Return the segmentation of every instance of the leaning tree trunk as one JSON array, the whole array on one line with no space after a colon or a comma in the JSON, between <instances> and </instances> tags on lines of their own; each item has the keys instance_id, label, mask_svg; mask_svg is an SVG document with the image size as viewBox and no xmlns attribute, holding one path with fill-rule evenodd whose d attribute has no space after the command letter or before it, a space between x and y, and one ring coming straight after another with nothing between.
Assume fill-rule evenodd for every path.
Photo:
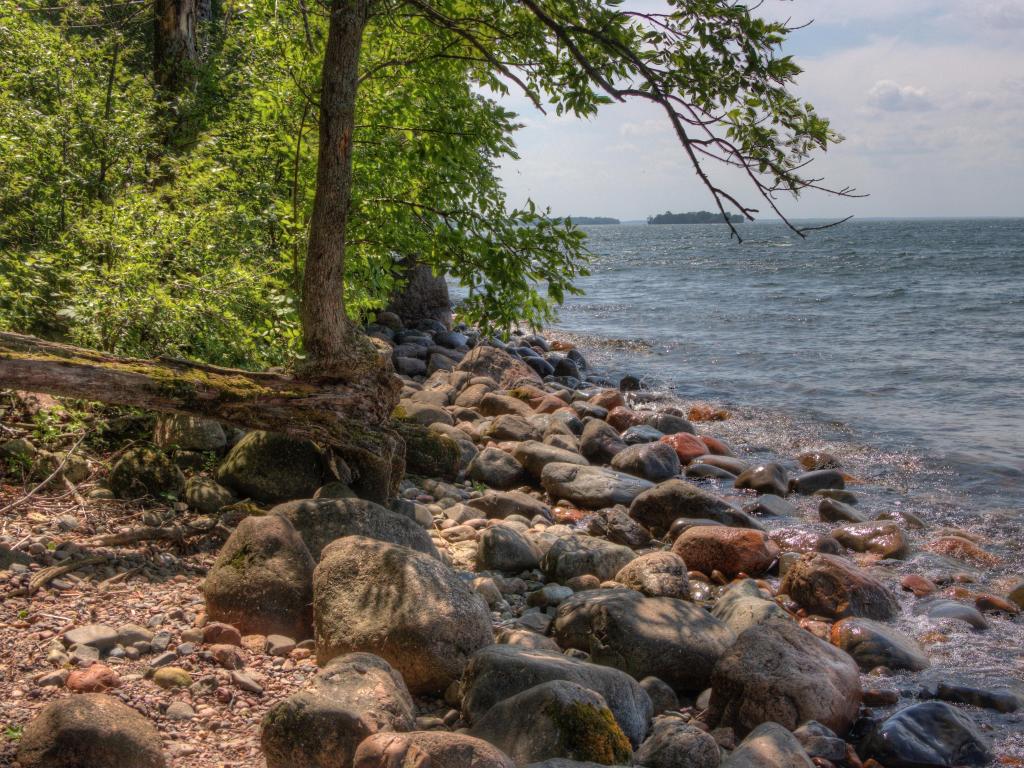
<instances>
[{"instance_id":1,"label":"leaning tree trunk","mask_svg":"<svg viewBox=\"0 0 1024 768\"><path fill-rule=\"evenodd\" d=\"M196 36L196 24L199 11L197 0L155 0L154 40L153 44L154 62L154 78L157 86L174 94L191 80L198 55Z\"/></svg>"},{"instance_id":2,"label":"leaning tree trunk","mask_svg":"<svg viewBox=\"0 0 1024 768\"><path fill-rule=\"evenodd\" d=\"M399 382L382 364L379 377L335 384L315 383L284 374L242 371L169 358L141 360L118 357L22 335L0 332L0 387L39 392L154 410L200 416L243 427L281 432L314 441L340 455L358 474L354 485L361 496L380 502L394 497L404 469L404 444L387 425L398 396Z\"/></svg>"}]
</instances>

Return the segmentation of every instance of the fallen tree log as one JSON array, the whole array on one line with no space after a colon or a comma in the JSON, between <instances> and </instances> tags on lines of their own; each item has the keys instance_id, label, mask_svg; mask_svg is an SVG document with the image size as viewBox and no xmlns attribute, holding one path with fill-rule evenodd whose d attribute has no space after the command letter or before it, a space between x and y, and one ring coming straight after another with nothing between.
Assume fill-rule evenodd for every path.
<instances>
[{"instance_id":1,"label":"fallen tree log","mask_svg":"<svg viewBox=\"0 0 1024 768\"><path fill-rule=\"evenodd\" d=\"M390 419L401 386L391 367L390 354L379 349L379 363L369 375L358 375L349 380L310 380L284 373L243 371L170 358L143 360L120 357L18 334L0 332L0 387L202 417L245 428L281 432L297 438L308 439L343 459L354 472L353 488L362 497L383 503L394 497L404 470L404 442L390 426Z\"/></svg>"}]
</instances>

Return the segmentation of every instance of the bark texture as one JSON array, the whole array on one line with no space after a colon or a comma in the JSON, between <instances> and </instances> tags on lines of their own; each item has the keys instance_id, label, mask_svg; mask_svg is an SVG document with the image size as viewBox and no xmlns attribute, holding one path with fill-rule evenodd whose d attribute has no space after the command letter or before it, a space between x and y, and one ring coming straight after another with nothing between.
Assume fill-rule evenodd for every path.
<instances>
[{"instance_id":1,"label":"bark texture","mask_svg":"<svg viewBox=\"0 0 1024 768\"><path fill-rule=\"evenodd\" d=\"M344 304L345 236L352 186L352 150L361 43L369 12L370 0L333 0L323 68L320 104L319 147L315 198L310 222L309 243L303 281L302 315L307 375L314 378L355 379L372 372L378 364L373 350L347 317Z\"/></svg>"},{"instance_id":2,"label":"bark texture","mask_svg":"<svg viewBox=\"0 0 1024 768\"><path fill-rule=\"evenodd\" d=\"M316 383L281 373L255 373L166 358L147 360L123 358L16 334L0 332L0 387L39 392L161 411L201 416L247 428L281 432L313 441L339 455L359 474L353 484L361 497L381 502L394 497L404 469L404 443L388 423L398 399L400 381L392 374L386 351L374 352L380 358L375 375L349 382Z\"/></svg>"},{"instance_id":3,"label":"bark texture","mask_svg":"<svg viewBox=\"0 0 1024 768\"><path fill-rule=\"evenodd\" d=\"M154 47L154 76L157 86L174 92L191 80L193 68L197 60L198 50L196 39L196 27L199 11L197 0L155 0Z\"/></svg>"}]
</instances>

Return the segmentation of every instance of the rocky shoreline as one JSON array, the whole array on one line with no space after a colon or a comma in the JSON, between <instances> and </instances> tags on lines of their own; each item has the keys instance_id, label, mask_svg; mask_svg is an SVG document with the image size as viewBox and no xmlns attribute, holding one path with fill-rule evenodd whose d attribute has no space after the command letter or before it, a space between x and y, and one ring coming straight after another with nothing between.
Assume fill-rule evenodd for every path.
<instances>
[{"instance_id":1,"label":"rocky shoreline","mask_svg":"<svg viewBox=\"0 0 1024 768\"><path fill-rule=\"evenodd\" d=\"M23 766L312 766L498 768L515 765L636 764L650 768L778 766L931 766L1024 764L1024 759L979 713L998 713L1005 732L1020 728L1024 700L1017 689L915 681L931 667L950 631L993 632L1020 621L1024 583L991 583L981 572L997 558L972 532L943 528L897 508L868 508L841 456L813 450L767 462L724 433L731 414L706 405L657 402L634 376L608 382L569 343L532 334L506 345L432 319L409 324L384 312L367 332L390 344L405 387L395 416L408 447L408 476L390 509L355 497L349 468L329 465L315 446L264 433L246 433L183 417L161 418L136 443L123 439L109 457L69 455L33 444L11 418L0 447L9 474L0 496L4 674L0 686L0 717L7 727L0 763ZM11 469L64 481L25 501ZM906 632L902 617L918 616L921 632Z\"/></svg>"}]
</instances>

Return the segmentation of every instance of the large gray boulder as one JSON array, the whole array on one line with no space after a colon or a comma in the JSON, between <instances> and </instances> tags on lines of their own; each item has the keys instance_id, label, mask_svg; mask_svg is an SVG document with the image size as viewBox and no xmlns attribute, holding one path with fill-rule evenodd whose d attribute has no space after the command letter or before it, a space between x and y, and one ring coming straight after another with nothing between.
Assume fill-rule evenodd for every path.
<instances>
[{"instance_id":1,"label":"large gray boulder","mask_svg":"<svg viewBox=\"0 0 1024 768\"><path fill-rule=\"evenodd\" d=\"M583 534L569 534L556 539L542 556L540 566L549 580L563 583L574 577L590 574L601 580L610 580L628 563L636 557L635 553L627 547Z\"/></svg>"},{"instance_id":2,"label":"large gray boulder","mask_svg":"<svg viewBox=\"0 0 1024 768\"><path fill-rule=\"evenodd\" d=\"M166 414L158 417L154 432L154 443L162 449L177 448L184 450L207 452L221 451L227 444L226 434L221 424L215 421L194 416L179 414Z\"/></svg>"},{"instance_id":3,"label":"large gray boulder","mask_svg":"<svg viewBox=\"0 0 1024 768\"><path fill-rule=\"evenodd\" d=\"M302 640L311 636L312 577L315 563L300 535L286 518L278 515L248 517L242 520L223 546L203 585L207 616L212 621L219 621L236 626L242 634L279 634Z\"/></svg>"},{"instance_id":4,"label":"large gray boulder","mask_svg":"<svg viewBox=\"0 0 1024 768\"><path fill-rule=\"evenodd\" d=\"M567 500L585 509L601 509L619 504L630 505L641 493L655 486L651 482L619 472L598 467L583 466L562 462L546 464L541 475L541 484L550 496Z\"/></svg>"},{"instance_id":5,"label":"large gray boulder","mask_svg":"<svg viewBox=\"0 0 1024 768\"><path fill-rule=\"evenodd\" d=\"M559 605L553 627L553 635L561 647L581 649L589 653L592 662L620 669L638 680L651 676L658 677L678 692L699 692L708 686L713 666L735 641L735 635L721 622L693 603L666 597L648 598L630 590L600 590L578 592Z\"/></svg>"},{"instance_id":6,"label":"large gray boulder","mask_svg":"<svg viewBox=\"0 0 1024 768\"><path fill-rule=\"evenodd\" d=\"M580 661L555 652L504 645L494 645L482 649L473 656L466 668L462 683L462 708L464 717L472 724L477 722L496 704L542 683L554 680L563 680L575 683L601 694L619 725L633 746L638 746L647 732L652 716L652 701L636 680L619 670Z\"/></svg>"},{"instance_id":7,"label":"large gray boulder","mask_svg":"<svg viewBox=\"0 0 1024 768\"><path fill-rule=\"evenodd\" d=\"M682 468L676 451L670 445L659 442L632 445L617 453L611 461L611 465L614 469L658 483L678 476Z\"/></svg>"},{"instance_id":8,"label":"large gray boulder","mask_svg":"<svg viewBox=\"0 0 1024 768\"><path fill-rule=\"evenodd\" d=\"M216 471L216 480L242 497L248 497L262 502L273 503L296 499L311 498L327 477L322 452L311 442L292 438L282 434L262 431L253 431L245 435L231 450Z\"/></svg>"},{"instance_id":9,"label":"large gray boulder","mask_svg":"<svg viewBox=\"0 0 1024 768\"><path fill-rule=\"evenodd\" d=\"M482 517L494 519L503 519L512 515L519 515L529 520L538 515L550 519L551 511L548 505L528 494L517 491L487 493L480 497L467 502L466 506L478 510Z\"/></svg>"},{"instance_id":10,"label":"large gray boulder","mask_svg":"<svg viewBox=\"0 0 1024 768\"><path fill-rule=\"evenodd\" d=\"M529 480L529 476L525 470L512 454L497 448L489 447L479 452L469 465L467 474L470 479L482 483L491 488L501 490L506 490L525 485Z\"/></svg>"},{"instance_id":11,"label":"large gray boulder","mask_svg":"<svg viewBox=\"0 0 1024 768\"><path fill-rule=\"evenodd\" d=\"M627 448L618 431L600 419L590 418L586 422L579 441L581 454L592 462L602 464L611 462L616 455Z\"/></svg>"},{"instance_id":12,"label":"large gray boulder","mask_svg":"<svg viewBox=\"0 0 1024 768\"><path fill-rule=\"evenodd\" d=\"M109 480L110 487L115 496L121 499L137 499L147 497L162 499L168 496L177 498L185 488L185 478L182 472L165 453L146 447L137 447L125 452L115 464L110 473Z\"/></svg>"},{"instance_id":13,"label":"large gray boulder","mask_svg":"<svg viewBox=\"0 0 1024 768\"><path fill-rule=\"evenodd\" d=\"M460 676L471 654L493 642L490 618L485 602L449 568L434 558L402 546L359 536L346 536L325 547L313 577L313 604L317 658L322 665L336 656L357 651L371 652L387 660L400 674L413 694L439 693Z\"/></svg>"},{"instance_id":14,"label":"large gray boulder","mask_svg":"<svg viewBox=\"0 0 1024 768\"><path fill-rule=\"evenodd\" d=\"M628 764L632 755L631 745L601 695L576 683L563 680L552 680L538 685L497 703L475 723L470 733L500 748L518 765L554 758L564 758L607 765Z\"/></svg>"},{"instance_id":15,"label":"large gray boulder","mask_svg":"<svg viewBox=\"0 0 1024 768\"><path fill-rule=\"evenodd\" d=\"M864 672L869 672L877 667L883 667L894 670L922 671L930 666L929 659L920 645L911 637L888 625L868 619L857 617L848 617L837 622L832 626L831 639L833 644L850 654Z\"/></svg>"},{"instance_id":16,"label":"large gray boulder","mask_svg":"<svg viewBox=\"0 0 1024 768\"><path fill-rule=\"evenodd\" d=\"M302 537L314 559L319 560L322 550L333 541L344 536L357 535L401 545L439 559L439 554L430 536L425 529L411 518L391 511L372 502L354 498L291 501L274 507L270 512L287 518Z\"/></svg>"},{"instance_id":17,"label":"large gray boulder","mask_svg":"<svg viewBox=\"0 0 1024 768\"><path fill-rule=\"evenodd\" d=\"M578 453L536 441L526 441L515 446L512 453L515 458L530 475L537 479L541 478L545 466L554 463L567 463L585 466L590 463Z\"/></svg>"},{"instance_id":18,"label":"large gray boulder","mask_svg":"<svg viewBox=\"0 0 1024 768\"><path fill-rule=\"evenodd\" d=\"M46 705L25 727L17 748L18 764L24 768L83 768L165 768L167 762L162 751L160 735L153 723L137 711L110 696L86 693L56 700Z\"/></svg>"},{"instance_id":19,"label":"large gray boulder","mask_svg":"<svg viewBox=\"0 0 1024 768\"><path fill-rule=\"evenodd\" d=\"M368 653L355 653L332 659L313 679L308 689L295 693L273 706L264 716L261 733L261 746L268 768L293 768L300 765L310 768L350 768L357 748L364 739L380 731L412 731L415 727L415 707L402 679L385 660Z\"/></svg>"},{"instance_id":20,"label":"large gray boulder","mask_svg":"<svg viewBox=\"0 0 1024 768\"><path fill-rule=\"evenodd\" d=\"M988 764L992 759L989 740L981 733L978 727L968 715L943 702L924 702L903 709L888 718L862 742L859 750L865 759L872 758L889 768L952 768L956 766L978 766Z\"/></svg>"},{"instance_id":21,"label":"large gray boulder","mask_svg":"<svg viewBox=\"0 0 1024 768\"><path fill-rule=\"evenodd\" d=\"M761 524L752 517L720 498L685 480L673 479L659 484L639 495L630 506L630 515L646 527L667 530L677 518L712 520L727 526L762 529Z\"/></svg>"},{"instance_id":22,"label":"large gray boulder","mask_svg":"<svg viewBox=\"0 0 1024 768\"><path fill-rule=\"evenodd\" d=\"M774 721L792 730L807 720L816 720L841 735L846 733L858 714L862 694L858 666L846 653L819 639L790 620L770 620L754 626L742 633L718 661L712 673L708 722L718 726L731 727L742 737L762 723Z\"/></svg>"},{"instance_id":23,"label":"large gray boulder","mask_svg":"<svg viewBox=\"0 0 1024 768\"><path fill-rule=\"evenodd\" d=\"M478 570L491 570L515 574L538 567L541 555L539 547L527 536L508 525L501 524L488 527L481 532L478 541L476 564Z\"/></svg>"}]
</instances>

